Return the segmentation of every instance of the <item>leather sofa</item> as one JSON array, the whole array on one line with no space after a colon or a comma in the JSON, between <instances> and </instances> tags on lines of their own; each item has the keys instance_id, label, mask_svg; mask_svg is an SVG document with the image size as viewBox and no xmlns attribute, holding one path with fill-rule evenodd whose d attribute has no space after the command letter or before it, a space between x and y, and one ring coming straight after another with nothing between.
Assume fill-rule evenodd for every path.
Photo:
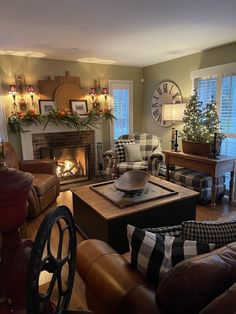
<instances>
[{"instance_id":1,"label":"leather sofa","mask_svg":"<svg viewBox=\"0 0 236 314\"><path fill-rule=\"evenodd\" d=\"M55 201L60 192L60 183L58 178L56 174L57 162L56 160L41 160L19 161L18 157L12 145L8 142L4 142L4 158L8 166L15 169L30 173L33 175L33 182L28 198L28 214L27 216L32 218L37 216L44 210L53 202Z\"/></svg>"},{"instance_id":2,"label":"leather sofa","mask_svg":"<svg viewBox=\"0 0 236 314\"><path fill-rule=\"evenodd\" d=\"M86 286L86 297L88 308L96 314L103 314L107 313L120 314L152 314L156 313L163 314L171 313L186 314L192 314L196 313L207 314L236 313L236 241L209 253L190 258L174 266L170 272L166 274L157 287L152 285L139 273L133 269L125 257L120 255L104 242L92 239L82 242L77 249L77 270Z\"/></svg>"}]
</instances>

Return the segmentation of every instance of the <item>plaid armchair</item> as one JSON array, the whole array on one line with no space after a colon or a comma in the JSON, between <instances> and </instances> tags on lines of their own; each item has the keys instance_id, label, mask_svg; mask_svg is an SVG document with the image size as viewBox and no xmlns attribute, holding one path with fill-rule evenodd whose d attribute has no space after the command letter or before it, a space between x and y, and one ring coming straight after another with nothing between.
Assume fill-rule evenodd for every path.
<instances>
[{"instance_id":1,"label":"plaid armchair","mask_svg":"<svg viewBox=\"0 0 236 314\"><path fill-rule=\"evenodd\" d=\"M103 156L105 160L105 174L108 179L113 179L120 176L122 174L127 171L134 170L144 170L150 172L153 176L158 176L161 163L163 159L163 154L161 148L161 142L160 138L155 135L144 133L136 133L131 135L124 135L118 138L120 139L114 141L114 148L105 152ZM128 154L127 146L131 149L136 152L135 156L130 153ZM135 145L132 148L131 145Z\"/></svg>"}]
</instances>

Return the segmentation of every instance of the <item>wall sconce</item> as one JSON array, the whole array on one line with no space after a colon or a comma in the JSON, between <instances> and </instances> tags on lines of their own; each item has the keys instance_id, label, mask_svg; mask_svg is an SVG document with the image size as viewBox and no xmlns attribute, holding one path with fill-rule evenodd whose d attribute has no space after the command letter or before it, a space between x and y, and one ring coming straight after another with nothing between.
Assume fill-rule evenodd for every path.
<instances>
[{"instance_id":1,"label":"wall sconce","mask_svg":"<svg viewBox=\"0 0 236 314\"><path fill-rule=\"evenodd\" d=\"M19 107L22 111L25 111L27 108L27 102L24 98L24 94L28 94L31 98L31 103L33 107L34 105L34 101L35 89L33 85L26 85L25 78L23 74L20 75L16 76L15 75L16 84L14 85L10 85L9 89L9 93L12 95L13 99L13 103L14 109L17 107L16 100L16 95L19 94L20 94L21 99L20 100L18 103Z\"/></svg>"},{"instance_id":2,"label":"wall sconce","mask_svg":"<svg viewBox=\"0 0 236 314\"><path fill-rule=\"evenodd\" d=\"M108 108L107 98L109 94L108 90L107 88L103 88L101 93L100 82L99 80L94 80L94 86L89 89L89 94L91 98L92 102L92 107L98 112L100 111ZM101 97L102 96L104 97Z\"/></svg>"},{"instance_id":3,"label":"wall sconce","mask_svg":"<svg viewBox=\"0 0 236 314\"><path fill-rule=\"evenodd\" d=\"M92 103L94 104L95 100L96 92L94 87L91 87L89 91L89 95L90 95L92 99Z\"/></svg>"},{"instance_id":4,"label":"wall sconce","mask_svg":"<svg viewBox=\"0 0 236 314\"><path fill-rule=\"evenodd\" d=\"M9 94L11 94L13 98L13 105L15 109L17 106L15 100L17 92L17 90L16 85L10 85L9 92Z\"/></svg>"},{"instance_id":5,"label":"wall sconce","mask_svg":"<svg viewBox=\"0 0 236 314\"><path fill-rule=\"evenodd\" d=\"M31 98L32 106L34 106L34 101L35 89L33 85L28 85L27 89L27 93L29 94Z\"/></svg>"},{"instance_id":6,"label":"wall sconce","mask_svg":"<svg viewBox=\"0 0 236 314\"><path fill-rule=\"evenodd\" d=\"M109 94L108 89L107 88L103 88L102 94L104 97L105 102L104 106L105 104L105 109L108 109L107 98L107 97Z\"/></svg>"}]
</instances>

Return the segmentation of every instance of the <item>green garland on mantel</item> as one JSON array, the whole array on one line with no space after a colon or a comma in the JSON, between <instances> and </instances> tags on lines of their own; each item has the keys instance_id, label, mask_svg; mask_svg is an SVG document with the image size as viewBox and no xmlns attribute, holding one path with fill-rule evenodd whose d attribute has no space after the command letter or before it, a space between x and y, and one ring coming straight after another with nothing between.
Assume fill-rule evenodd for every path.
<instances>
[{"instance_id":1,"label":"green garland on mantel","mask_svg":"<svg viewBox=\"0 0 236 314\"><path fill-rule=\"evenodd\" d=\"M94 109L89 112L87 116L83 117L83 118L75 112L72 112L68 110L61 111L55 110L50 111L45 114L36 114L34 110L29 110L25 112L17 112L12 114L8 119L8 127L10 131L14 133L27 132L26 128L32 125L39 125L37 124L43 125L43 129L44 131L48 124L53 124L57 126L67 126L71 128L75 128L77 131L83 129L91 129L91 127L96 127L96 123L101 119L108 120L112 120L116 117L111 113L112 109L107 109L102 112L99 112Z\"/></svg>"}]
</instances>

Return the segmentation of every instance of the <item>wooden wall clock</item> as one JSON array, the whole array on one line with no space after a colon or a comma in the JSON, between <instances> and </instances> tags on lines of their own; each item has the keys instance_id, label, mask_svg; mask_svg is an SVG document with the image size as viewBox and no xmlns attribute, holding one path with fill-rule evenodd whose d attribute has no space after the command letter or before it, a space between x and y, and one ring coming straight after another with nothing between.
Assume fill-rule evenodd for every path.
<instances>
[{"instance_id":1,"label":"wooden wall clock","mask_svg":"<svg viewBox=\"0 0 236 314\"><path fill-rule=\"evenodd\" d=\"M152 115L156 123L161 126L169 126L173 124L170 122L163 121L162 116L162 104L166 103L181 103L183 102L182 98L182 94L179 88L174 82L170 81L164 81L157 86L152 96L151 105L151 109Z\"/></svg>"}]
</instances>

